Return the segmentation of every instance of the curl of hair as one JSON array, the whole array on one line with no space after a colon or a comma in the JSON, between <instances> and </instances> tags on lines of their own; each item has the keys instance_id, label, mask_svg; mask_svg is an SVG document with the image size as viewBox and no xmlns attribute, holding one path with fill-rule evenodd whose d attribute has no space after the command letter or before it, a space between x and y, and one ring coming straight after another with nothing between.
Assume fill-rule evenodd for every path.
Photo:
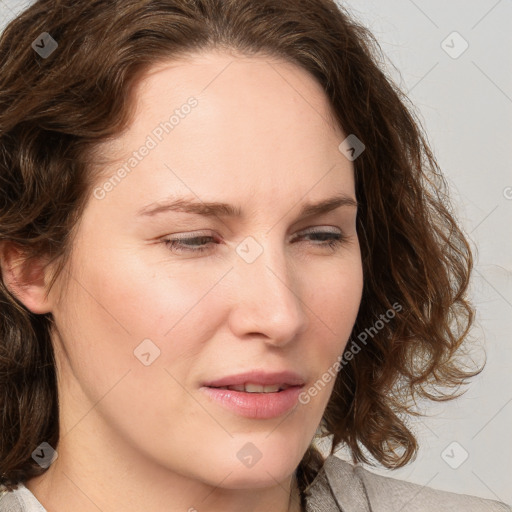
<instances>
[{"instance_id":1,"label":"curl of hair","mask_svg":"<svg viewBox=\"0 0 512 512\"><path fill-rule=\"evenodd\" d=\"M217 49L247 56L258 54L285 59L307 70L321 84L331 104L334 119L346 134L355 134L367 148L354 162L357 200L360 204L357 220L364 274L363 298L351 338L375 325L381 315L398 303L402 309L367 341L355 358L344 358L321 423L322 436L332 435L332 454L342 443L350 449L354 461L372 463L362 450L362 446L383 466L393 469L407 464L417 453L417 440L403 419L408 415L420 415L411 405L417 396L438 401L457 397L446 389L458 387L484 368L469 371L459 359L473 321L473 310L466 296L472 265L471 249L451 210L446 183L407 98L379 66L382 52L371 33L331 0L38 0L10 23L0 37L0 242L16 243L28 260L45 255L59 263L49 288L64 269L82 212L106 161L100 150L101 144L120 135L133 121L135 86L153 65L199 52ZM42 441L56 448L59 436L56 370L50 334L53 324L52 314L34 315L14 296L0 278L0 482L7 490L45 471L30 455ZM300 489L305 492L325 460L312 442L297 470ZM44 60L30 46L45 31L58 42L58 48Z\"/></svg>"}]
</instances>

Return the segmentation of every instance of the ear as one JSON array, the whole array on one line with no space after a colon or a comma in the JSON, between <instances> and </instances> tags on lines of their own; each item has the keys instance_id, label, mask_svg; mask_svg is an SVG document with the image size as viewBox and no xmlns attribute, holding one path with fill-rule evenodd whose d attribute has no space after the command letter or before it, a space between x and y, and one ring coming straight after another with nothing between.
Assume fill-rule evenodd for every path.
<instances>
[{"instance_id":1,"label":"ear","mask_svg":"<svg viewBox=\"0 0 512 512\"><path fill-rule=\"evenodd\" d=\"M3 281L10 292L32 312L36 314L44 314L52 311L50 296L46 300L45 295L50 278L50 274L45 257L28 261L24 252L20 247L13 243L8 241L0 241L0 268Z\"/></svg>"}]
</instances>

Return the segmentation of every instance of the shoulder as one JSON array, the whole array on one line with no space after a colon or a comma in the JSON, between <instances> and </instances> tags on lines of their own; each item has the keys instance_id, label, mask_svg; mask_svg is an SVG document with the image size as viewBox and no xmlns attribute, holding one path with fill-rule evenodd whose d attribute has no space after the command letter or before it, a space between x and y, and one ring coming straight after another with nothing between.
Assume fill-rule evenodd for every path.
<instances>
[{"instance_id":1,"label":"shoulder","mask_svg":"<svg viewBox=\"0 0 512 512\"><path fill-rule=\"evenodd\" d=\"M359 504L361 500L366 501L368 510L375 512L396 512L400 510L411 512L452 512L456 510L463 510L467 512L512 512L512 508L504 503L479 497L440 490L394 478L373 473L359 464L354 465L332 455L326 459L323 469L333 495L343 510L350 510L352 503ZM353 511L357 510L354 504Z\"/></svg>"},{"instance_id":2,"label":"shoulder","mask_svg":"<svg viewBox=\"0 0 512 512\"><path fill-rule=\"evenodd\" d=\"M10 492L0 489L0 512L47 512L41 504L30 491L30 490L23 485L23 483L18 483L18 488L15 490Z\"/></svg>"}]
</instances>

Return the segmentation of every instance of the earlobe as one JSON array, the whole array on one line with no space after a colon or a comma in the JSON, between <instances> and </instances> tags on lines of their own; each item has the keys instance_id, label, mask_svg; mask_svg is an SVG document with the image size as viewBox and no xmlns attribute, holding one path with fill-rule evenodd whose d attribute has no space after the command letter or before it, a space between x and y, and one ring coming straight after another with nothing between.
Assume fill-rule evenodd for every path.
<instances>
[{"instance_id":1,"label":"earlobe","mask_svg":"<svg viewBox=\"0 0 512 512\"><path fill-rule=\"evenodd\" d=\"M1 276L5 285L12 294L29 310L35 314L45 314L51 311L51 307L50 298L45 296L48 282L48 272L45 268L45 260L37 258L27 260L23 250L11 242L4 241L0 243L0 260Z\"/></svg>"}]
</instances>

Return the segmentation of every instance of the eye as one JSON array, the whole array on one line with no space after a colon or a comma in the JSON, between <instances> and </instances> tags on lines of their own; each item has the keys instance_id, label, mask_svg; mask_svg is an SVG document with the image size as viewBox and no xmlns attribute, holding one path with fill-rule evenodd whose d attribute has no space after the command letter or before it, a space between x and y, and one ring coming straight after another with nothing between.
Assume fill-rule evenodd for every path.
<instances>
[{"instance_id":1,"label":"eye","mask_svg":"<svg viewBox=\"0 0 512 512\"><path fill-rule=\"evenodd\" d=\"M208 236L200 236L196 237L181 237L173 239L163 239L164 244L168 247L173 251L178 252L198 252L196 253L204 252L208 250L207 244L204 242L210 240L214 240L214 237ZM199 243L196 242L203 242Z\"/></svg>"},{"instance_id":2,"label":"eye","mask_svg":"<svg viewBox=\"0 0 512 512\"><path fill-rule=\"evenodd\" d=\"M333 231L314 231L307 233L303 234L303 236L311 237L316 238L320 238L320 243L312 244L316 246L325 247L334 251L342 244L347 241L347 237L340 231L335 232Z\"/></svg>"},{"instance_id":3,"label":"eye","mask_svg":"<svg viewBox=\"0 0 512 512\"><path fill-rule=\"evenodd\" d=\"M209 251L212 243L215 243L215 237L209 236L197 236L193 237L179 237L161 240L171 251L179 253L201 253ZM311 243L312 246L323 247L334 251L348 239L341 231L311 231L313 232L304 233L298 238L309 237L316 239L320 239L319 243Z\"/></svg>"}]
</instances>

